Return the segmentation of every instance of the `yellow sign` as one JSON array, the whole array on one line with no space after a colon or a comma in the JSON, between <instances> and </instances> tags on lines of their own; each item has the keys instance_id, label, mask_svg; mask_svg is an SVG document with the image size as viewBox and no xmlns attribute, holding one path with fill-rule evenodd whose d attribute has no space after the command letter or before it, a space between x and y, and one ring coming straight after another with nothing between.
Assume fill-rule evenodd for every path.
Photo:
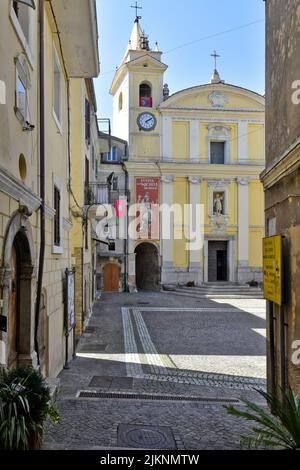
<instances>
[{"instance_id":1,"label":"yellow sign","mask_svg":"<svg viewBox=\"0 0 300 470\"><path fill-rule=\"evenodd\" d=\"M282 305L282 236L274 236L272 237L268 237L263 240L263 274L264 296L265 299L275 303L278 305Z\"/></svg>"}]
</instances>

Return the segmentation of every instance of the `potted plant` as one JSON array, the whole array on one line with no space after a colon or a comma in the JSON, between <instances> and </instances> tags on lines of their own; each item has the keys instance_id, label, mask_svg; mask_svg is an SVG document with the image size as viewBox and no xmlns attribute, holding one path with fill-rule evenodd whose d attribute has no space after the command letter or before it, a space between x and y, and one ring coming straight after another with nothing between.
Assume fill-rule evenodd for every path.
<instances>
[{"instance_id":1,"label":"potted plant","mask_svg":"<svg viewBox=\"0 0 300 470\"><path fill-rule=\"evenodd\" d=\"M55 404L51 401L50 391L46 383L45 379L40 372L28 366L21 366L14 369L8 370L2 367L0 370L0 450L19 450L36 449L41 447L43 434L43 428L45 420L49 417L56 423L60 420Z\"/></svg>"},{"instance_id":2,"label":"potted plant","mask_svg":"<svg viewBox=\"0 0 300 470\"><path fill-rule=\"evenodd\" d=\"M251 429L255 435L251 436L241 436L241 443L251 447L256 447L260 446L292 450L300 450L300 397L290 388L282 391L282 400L279 400L275 395L267 393L261 390L257 390L265 399L270 408L273 412L273 415L263 407L243 399L242 401L247 407L246 411L239 410L232 406L225 407L229 414L243 418L254 423L254 425Z\"/></svg>"}]
</instances>

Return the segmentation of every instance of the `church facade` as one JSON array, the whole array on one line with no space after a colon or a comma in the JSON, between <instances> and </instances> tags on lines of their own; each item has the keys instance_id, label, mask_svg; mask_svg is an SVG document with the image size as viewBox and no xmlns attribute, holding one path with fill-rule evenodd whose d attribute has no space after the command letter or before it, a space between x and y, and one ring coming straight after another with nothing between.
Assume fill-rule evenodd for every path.
<instances>
[{"instance_id":1,"label":"church facade","mask_svg":"<svg viewBox=\"0 0 300 470\"><path fill-rule=\"evenodd\" d=\"M186 89L170 95L168 85L164 84L164 77L167 67L162 61L162 53L157 46L152 50L137 18L135 22L131 38L122 63L116 72L110 91L114 98L113 123L113 134L128 141L129 156L126 165L129 177L131 204L148 203L181 207L202 207L203 217L201 227L204 233L199 249L187 250L186 220L179 219L174 212L169 238L162 236L164 217L160 215L151 217L154 228L128 240L128 283L130 290L141 289L159 289L161 285L193 283L197 285L209 282L249 283L253 281L260 283L262 279L262 239L264 235L264 200L263 189L259 176L265 165L264 131L265 109L264 97L252 91L223 82L215 69L210 83Z\"/></svg>"}]
</instances>

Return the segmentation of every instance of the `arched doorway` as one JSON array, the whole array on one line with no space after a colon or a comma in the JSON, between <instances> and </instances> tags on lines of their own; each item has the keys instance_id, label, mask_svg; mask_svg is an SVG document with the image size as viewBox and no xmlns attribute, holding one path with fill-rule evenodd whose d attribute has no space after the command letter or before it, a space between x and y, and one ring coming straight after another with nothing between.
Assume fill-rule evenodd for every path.
<instances>
[{"instance_id":1,"label":"arched doorway","mask_svg":"<svg viewBox=\"0 0 300 470\"><path fill-rule=\"evenodd\" d=\"M27 238L24 231L20 230L16 235L14 239L11 251L11 259L10 263L11 279L9 293L7 328L7 363L8 367L16 367L21 360L26 358L31 352L31 312L32 308L31 295L31 285L33 270L29 245Z\"/></svg>"},{"instance_id":2,"label":"arched doorway","mask_svg":"<svg viewBox=\"0 0 300 470\"><path fill-rule=\"evenodd\" d=\"M37 357L34 347L34 329L33 286L34 267L33 263L35 254L32 233L29 218L31 214L25 206L24 206L13 214L6 228L2 253L2 264L0 267L1 281L0 286L0 295L3 300L2 314L4 327L0 333L1 349L0 359L2 363L9 367L14 367L19 364L37 365Z\"/></svg>"},{"instance_id":3,"label":"arched doorway","mask_svg":"<svg viewBox=\"0 0 300 470\"><path fill-rule=\"evenodd\" d=\"M154 244L148 243L142 243L135 249L136 257L136 285L138 290L151 291L156 291L160 290L160 275L159 262L158 251Z\"/></svg>"},{"instance_id":4,"label":"arched doorway","mask_svg":"<svg viewBox=\"0 0 300 470\"><path fill-rule=\"evenodd\" d=\"M103 271L103 287L105 292L119 292L120 280L120 271L121 269L119 265L115 263L109 263L104 266Z\"/></svg>"}]
</instances>

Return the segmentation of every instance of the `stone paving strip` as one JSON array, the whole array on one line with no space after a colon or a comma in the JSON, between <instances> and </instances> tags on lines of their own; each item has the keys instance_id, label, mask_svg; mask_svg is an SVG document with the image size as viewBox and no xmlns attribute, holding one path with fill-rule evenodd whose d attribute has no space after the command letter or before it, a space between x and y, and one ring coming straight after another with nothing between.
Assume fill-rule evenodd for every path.
<instances>
[{"instance_id":1,"label":"stone paving strip","mask_svg":"<svg viewBox=\"0 0 300 470\"><path fill-rule=\"evenodd\" d=\"M179 308L157 307L123 307L122 310L127 376L135 378L139 378L153 381L170 382L189 385L205 385L213 387L221 387L234 388L242 390L260 389L264 389L266 384L266 380L253 377L244 377L231 375L200 372L187 372L176 368L167 355L159 353L151 339L150 335L141 313L142 311L147 313L156 312L205 312L210 311L219 313L220 309L210 308ZM135 322L140 342L144 352L138 352L132 320L132 316ZM144 373L142 365L149 364L151 373ZM221 311L230 312L237 312L238 308L225 308ZM262 308L249 308L248 310L262 311Z\"/></svg>"},{"instance_id":2,"label":"stone paving strip","mask_svg":"<svg viewBox=\"0 0 300 470\"><path fill-rule=\"evenodd\" d=\"M134 334L133 327L131 320L130 313L130 309L126 308L122 308L122 316L124 333L125 351L125 356L127 375L130 377L138 377L143 375L143 372L139 356Z\"/></svg>"}]
</instances>

